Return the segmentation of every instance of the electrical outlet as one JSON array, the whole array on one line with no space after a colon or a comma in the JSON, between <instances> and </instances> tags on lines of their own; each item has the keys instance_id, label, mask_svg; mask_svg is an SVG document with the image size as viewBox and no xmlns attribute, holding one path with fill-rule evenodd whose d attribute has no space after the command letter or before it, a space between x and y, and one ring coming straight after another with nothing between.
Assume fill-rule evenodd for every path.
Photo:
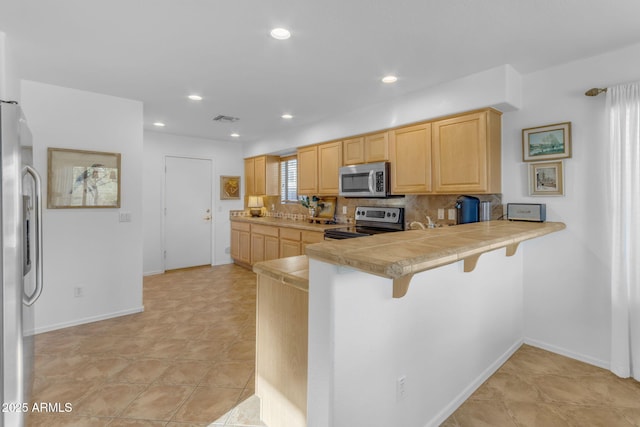
<instances>
[{"instance_id":1,"label":"electrical outlet","mask_svg":"<svg viewBox=\"0 0 640 427\"><path fill-rule=\"evenodd\" d=\"M131 222L131 212L119 212L119 222Z\"/></svg>"},{"instance_id":2,"label":"electrical outlet","mask_svg":"<svg viewBox=\"0 0 640 427\"><path fill-rule=\"evenodd\" d=\"M79 286L75 287L74 288L74 297L82 297L84 296L84 292L83 287Z\"/></svg>"},{"instance_id":3,"label":"electrical outlet","mask_svg":"<svg viewBox=\"0 0 640 427\"><path fill-rule=\"evenodd\" d=\"M438 209L437 219L440 220L444 220L445 216L443 207Z\"/></svg>"},{"instance_id":4,"label":"electrical outlet","mask_svg":"<svg viewBox=\"0 0 640 427\"><path fill-rule=\"evenodd\" d=\"M347 213L347 206L343 206L342 209L342 214L346 215Z\"/></svg>"},{"instance_id":5,"label":"electrical outlet","mask_svg":"<svg viewBox=\"0 0 640 427\"><path fill-rule=\"evenodd\" d=\"M396 395L397 401L400 401L406 398L406 376L402 376L398 377L396 381Z\"/></svg>"},{"instance_id":6,"label":"electrical outlet","mask_svg":"<svg viewBox=\"0 0 640 427\"><path fill-rule=\"evenodd\" d=\"M456 213L456 209L448 209L448 219L451 220L456 220L457 217Z\"/></svg>"}]
</instances>

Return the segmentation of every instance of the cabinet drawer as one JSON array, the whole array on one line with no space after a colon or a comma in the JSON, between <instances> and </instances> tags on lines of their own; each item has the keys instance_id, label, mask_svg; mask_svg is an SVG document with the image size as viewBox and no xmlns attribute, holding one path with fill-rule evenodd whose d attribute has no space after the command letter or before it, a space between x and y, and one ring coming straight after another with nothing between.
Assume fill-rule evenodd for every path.
<instances>
[{"instance_id":1,"label":"cabinet drawer","mask_svg":"<svg viewBox=\"0 0 640 427\"><path fill-rule=\"evenodd\" d=\"M289 228L281 227L280 230L280 238L283 239L291 240L296 241L300 241L301 239L301 230Z\"/></svg>"},{"instance_id":2,"label":"cabinet drawer","mask_svg":"<svg viewBox=\"0 0 640 427\"><path fill-rule=\"evenodd\" d=\"M231 224L231 228L232 230L245 231L249 232L250 230L250 226L252 226L248 223L232 221Z\"/></svg>"},{"instance_id":3,"label":"cabinet drawer","mask_svg":"<svg viewBox=\"0 0 640 427\"><path fill-rule=\"evenodd\" d=\"M306 231L302 231L302 241L305 243L316 243L323 242L324 240L324 233L322 232Z\"/></svg>"},{"instance_id":4,"label":"cabinet drawer","mask_svg":"<svg viewBox=\"0 0 640 427\"><path fill-rule=\"evenodd\" d=\"M268 226L262 225L252 224L251 227L251 232L255 234L259 234L269 236L278 237L279 233L277 227Z\"/></svg>"}]
</instances>

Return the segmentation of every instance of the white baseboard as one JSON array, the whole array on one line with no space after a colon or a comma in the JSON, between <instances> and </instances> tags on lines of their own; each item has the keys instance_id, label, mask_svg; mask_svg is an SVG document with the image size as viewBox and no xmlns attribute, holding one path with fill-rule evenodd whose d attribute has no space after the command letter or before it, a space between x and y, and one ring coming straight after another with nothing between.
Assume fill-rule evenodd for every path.
<instances>
[{"instance_id":1,"label":"white baseboard","mask_svg":"<svg viewBox=\"0 0 640 427\"><path fill-rule=\"evenodd\" d=\"M524 337L524 343L532 346L558 354L564 356L586 363L608 370L611 370L610 362L582 354L571 351L564 348L533 339Z\"/></svg>"},{"instance_id":2,"label":"white baseboard","mask_svg":"<svg viewBox=\"0 0 640 427\"><path fill-rule=\"evenodd\" d=\"M143 276L148 276L162 274L165 272L162 270L157 270L159 271L155 271L145 272L144 271Z\"/></svg>"},{"instance_id":3,"label":"white baseboard","mask_svg":"<svg viewBox=\"0 0 640 427\"><path fill-rule=\"evenodd\" d=\"M79 319L68 322L66 322L35 328L33 332L34 334L38 334L51 331L94 322L123 316L131 314L139 313L144 311L144 306L139 306L141 307L106 314Z\"/></svg>"},{"instance_id":4,"label":"white baseboard","mask_svg":"<svg viewBox=\"0 0 640 427\"><path fill-rule=\"evenodd\" d=\"M474 380L453 400L425 425L425 427L437 427L453 414L459 406L463 403L490 377L520 348L523 343L522 339L519 339L513 344L494 362L487 368Z\"/></svg>"}]
</instances>

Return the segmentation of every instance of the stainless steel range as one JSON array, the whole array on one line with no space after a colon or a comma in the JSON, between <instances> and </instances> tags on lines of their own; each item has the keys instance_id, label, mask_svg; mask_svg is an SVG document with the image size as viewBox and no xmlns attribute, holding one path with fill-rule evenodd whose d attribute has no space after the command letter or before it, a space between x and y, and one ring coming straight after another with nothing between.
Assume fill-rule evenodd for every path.
<instances>
[{"instance_id":1,"label":"stainless steel range","mask_svg":"<svg viewBox=\"0 0 640 427\"><path fill-rule=\"evenodd\" d=\"M405 229L404 214L404 208L400 207L356 207L355 218L355 226L351 226L342 228L327 229L324 234L325 240L337 240L360 237L389 232L403 231Z\"/></svg>"}]
</instances>

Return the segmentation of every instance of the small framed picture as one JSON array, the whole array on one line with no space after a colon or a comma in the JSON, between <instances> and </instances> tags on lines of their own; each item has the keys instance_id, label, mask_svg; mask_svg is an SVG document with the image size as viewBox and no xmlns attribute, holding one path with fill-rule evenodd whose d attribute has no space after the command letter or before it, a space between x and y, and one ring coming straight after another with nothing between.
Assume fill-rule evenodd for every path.
<instances>
[{"instance_id":1,"label":"small framed picture","mask_svg":"<svg viewBox=\"0 0 640 427\"><path fill-rule=\"evenodd\" d=\"M47 208L52 209L87 208L120 208L120 201L121 157L120 153L114 153L68 149L56 148L48 148L48 169Z\"/></svg>"},{"instance_id":2,"label":"small framed picture","mask_svg":"<svg viewBox=\"0 0 640 427\"><path fill-rule=\"evenodd\" d=\"M564 195L564 187L563 164L562 160L561 161L548 162L534 163L529 164L529 195L534 196L560 196Z\"/></svg>"},{"instance_id":3,"label":"small framed picture","mask_svg":"<svg viewBox=\"0 0 640 427\"><path fill-rule=\"evenodd\" d=\"M240 199L240 176L220 176L220 200L235 200Z\"/></svg>"},{"instance_id":4,"label":"small framed picture","mask_svg":"<svg viewBox=\"0 0 640 427\"><path fill-rule=\"evenodd\" d=\"M549 125L525 129L522 130L523 158L524 162L550 160L567 158L571 157L571 122L566 122Z\"/></svg>"}]
</instances>

